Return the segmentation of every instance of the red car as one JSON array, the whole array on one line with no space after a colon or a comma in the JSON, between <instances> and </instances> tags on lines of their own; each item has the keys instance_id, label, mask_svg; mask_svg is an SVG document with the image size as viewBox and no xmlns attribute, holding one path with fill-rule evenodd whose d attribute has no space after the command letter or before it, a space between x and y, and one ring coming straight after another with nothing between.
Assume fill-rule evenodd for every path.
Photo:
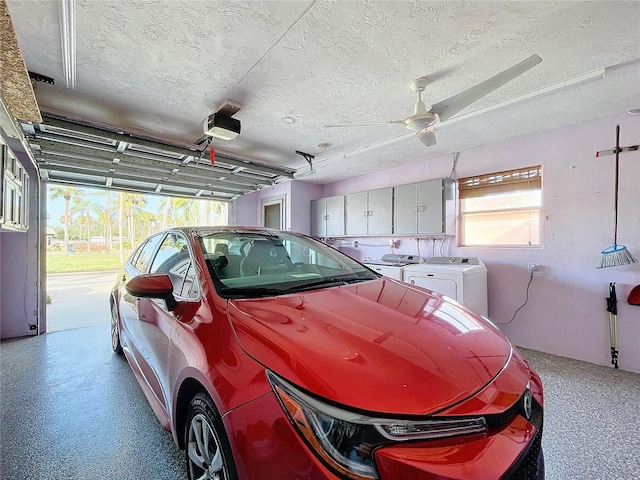
<instances>
[{"instance_id":1,"label":"red car","mask_svg":"<svg viewBox=\"0 0 640 480\"><path fill-rule=\"evenodd\" d=\"M541 379L492 323L440 294L382 277L337 250L304 235L264 229L240 227L171 229L148 238L128 259L111 294L113 351L124 353L157 416L185 454L189 479L297 479L401 480L438 479L544 479L544 463L542 451L543 395Z\"/></svg>"}]
</instances>

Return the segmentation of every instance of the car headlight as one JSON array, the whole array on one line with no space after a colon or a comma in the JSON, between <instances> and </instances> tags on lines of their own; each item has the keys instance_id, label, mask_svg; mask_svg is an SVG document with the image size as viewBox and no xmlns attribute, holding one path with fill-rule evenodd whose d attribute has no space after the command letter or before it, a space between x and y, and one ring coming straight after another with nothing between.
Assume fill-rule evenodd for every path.
<instances>
[{"instance_id":1,"label":"car headlight","mask_svg":"<svg viewBox=\"0 0 640 480\"><path fill-rule=\"evenodd\" d=\"M311 449L325 464L344 477L355 480L374 480L378 478L373 460L373 451L376 447L400 441L434 439L460 435L482 433L488 429L484 417L473 417L420 420L403 420L378 418L347 410L323 402L299 389L285 380L268 371L267 375L273 389L281 403L291 422Z\"/></svg>"}]
</instances>

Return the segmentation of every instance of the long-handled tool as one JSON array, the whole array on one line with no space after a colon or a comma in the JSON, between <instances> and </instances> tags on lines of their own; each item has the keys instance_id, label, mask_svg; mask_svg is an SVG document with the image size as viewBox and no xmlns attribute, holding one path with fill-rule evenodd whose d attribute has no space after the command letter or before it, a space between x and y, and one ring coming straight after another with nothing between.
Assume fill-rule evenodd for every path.
<instances>
[{"instance_id":1,"label":"long-handled tool","mask_svg":"<svg viewBox=\"0 0 640 480\"><path fill-rule=\"evenodd\" d=\"M617 298L616 294L615 283L611 282L609 286L610 295L607 298L607 310L609 313L609 324L611 348L611 362L616 370L618 367L617 324Z\"/></svg>"},{"instance_id":2,"label":"long-handled tool","mask_svg":"<svg viewBox=\"0 0 640 480\"><path fill-rule=\"evenodd\" d=\"M629 251L625 245L617 244L618 207L619 160L619 153L623 151L635 151L637 146L629 148L621 148L619 143L620 131L620 125L616 124L616 146L613 151L615 154L615 190L614 213L614 241L613 245L603 250L598 264L596 268L611 267L632 264L638 261ZM606 151L601 151L596 153L596 157L610 155L611 150Z\"/></svg>"}]
</instances>

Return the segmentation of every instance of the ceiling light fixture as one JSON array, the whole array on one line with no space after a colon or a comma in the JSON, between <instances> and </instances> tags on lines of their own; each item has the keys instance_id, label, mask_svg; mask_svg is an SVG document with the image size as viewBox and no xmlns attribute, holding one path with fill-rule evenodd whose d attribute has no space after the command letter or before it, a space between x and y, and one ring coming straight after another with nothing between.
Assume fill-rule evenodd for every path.
<instances>
[{"instance_id":1,"label":"ceiling light fixture","mask_svg":"<svg viewBox=\"0 0 640 480\"><path fill-rule=\"evenodd\" d=\"M75 11L75 0L60 0L60 23L63 69L66 86L72 89L76 88L76 42Z\"/></svg>"},{"instance_id":2,"label":"ceiling light fixture","mask_svg":"<svg viewBox=\"0 0 640 480\"><path fill-rule=\"evenodd\" d=\"M295 119L289 116L282 117L282 119L283 123L291 124L295 122Z\"/></svg>"}]
</instances>

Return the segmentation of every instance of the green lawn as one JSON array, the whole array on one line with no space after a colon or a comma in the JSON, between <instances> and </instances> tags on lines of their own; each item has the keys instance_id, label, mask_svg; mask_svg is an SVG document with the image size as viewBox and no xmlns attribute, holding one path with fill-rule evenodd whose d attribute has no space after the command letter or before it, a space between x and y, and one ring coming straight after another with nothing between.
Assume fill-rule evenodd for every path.
<instances>
[{"instance_id":1,"label":"green lawn","mask_svg":"<svg viewBox=\"0 0 640 480\"><path fill-rule=\"evenodd\" d=\"M121 265L119 252L102 253L71 252L66 256L61 252L47 252L47 274L85 272L119 270ZM125 261L130 254L130 251L125 251L124 255Z\"/></svg>"}]
</instances>

